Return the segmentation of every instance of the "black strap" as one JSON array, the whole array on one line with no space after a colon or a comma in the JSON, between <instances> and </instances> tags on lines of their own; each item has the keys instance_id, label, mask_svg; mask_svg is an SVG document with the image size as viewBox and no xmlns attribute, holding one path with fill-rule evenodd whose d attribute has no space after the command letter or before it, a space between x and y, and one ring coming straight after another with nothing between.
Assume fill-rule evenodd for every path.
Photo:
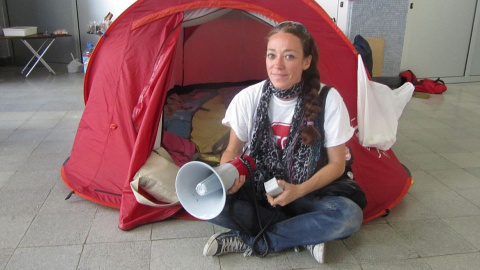
<instances>
[{"instance_id":1,"label":"black strap","mask_svg":"<svg viewBox=\"0 0 480 270\"><path fill-rule=\"evenodd\" d=\"M263 225L261 221L261 217L260 216L258 203L256 197L257 191L256 184L252 182L252 191L254 195L253 203L256 214L257 220L260 230L260 231L254 238L252 245L252 253L259 257L265 257L269 253L270 249L269 241L268 237L265 233L268 228L272 223L278 211L274 211L267 224ZM254 171L251 167L249 161L243 157L246 150L245 150L240 157L240 159L246 166L249 172L251 178L248 180L253 181L253 177ZM257 250L257 243L261 238L264 242L265 246L265 250L261 251ZM237 220L237 225L240 225Z\"/></svg>"},{"instance_id":2,"label":"black strap","mask_svg":"<svg viewBox=\"0 0 480 270\"><path fill-rule=\"evenodd\" d=\"M72 191L67 195L68 196L64 199L66 200L70 199L70 197L76 192Z\"/></svg>"},{"instance_id":3,"label":"black strap","mask_svg":"<svg viewBox=\"0 0 480 270\"><path fill-rule=\"evenodd\" d=\"M326 85L322 87L320 93L319 92L320 105L322 109L322 113L319 116L318 125L319 123L319 128L323 136L324 130L324 128L325 112L326 99L329 92L332 87L333 86L327 85Z\"/></svg>"},{"instance_id":4,"label":"black strap","mask_svg":"<svg viewBox=\"0 0 480 270\"><path fill-rule=\"evenodd\" d=\"M433 82L438 83L439 82L443 84L444 86L445 84L445 82L439 78L438 78Z\"/></svg>"},{"instance_id":5,"label":"black strap","mask_svg":"<svg viewBox=\"0 0 480 270\"><path fill-rule=\"evenodd\" d=\"M318 126L319 131L321 135L321 150L320 154L321 160L318 165L317 168L321 166L323 166L328 162L327 157L327 152L325 146L324 148L325 138L325 131L324 127L325 117L325 109L327 96L332 86L328 85L326 85L321 88L321 90L319 94L320 104L321 109L322 107L322 111L319 115L317 124Z\"/></svg>"}]
</instances>

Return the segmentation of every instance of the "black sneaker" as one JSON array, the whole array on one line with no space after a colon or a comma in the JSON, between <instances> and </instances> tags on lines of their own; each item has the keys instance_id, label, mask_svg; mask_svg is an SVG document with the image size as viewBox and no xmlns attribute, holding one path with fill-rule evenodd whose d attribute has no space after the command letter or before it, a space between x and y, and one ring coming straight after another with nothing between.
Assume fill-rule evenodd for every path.
<instances>
[{"instance_id":1,"label":"black sneaker","mask_svg":"<svg viewBox=\"0 0 480 270\"><path fill-rule=\"evenodd\" d=\"M207 242L204 248L203 253L204 256L217 256L226 253L241 252L245 252L251 249L242 241L237 233L230 231L228 232L213 234Z\"/></svg>"}]
</instances>

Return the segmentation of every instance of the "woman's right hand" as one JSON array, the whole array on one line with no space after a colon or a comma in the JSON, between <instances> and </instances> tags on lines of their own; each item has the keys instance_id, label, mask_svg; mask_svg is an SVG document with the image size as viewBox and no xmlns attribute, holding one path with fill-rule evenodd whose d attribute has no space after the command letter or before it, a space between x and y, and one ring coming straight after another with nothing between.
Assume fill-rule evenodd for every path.
<instances>
[{"instance_id":1,"label":"woman's right hand","mask_svg":"<svg viewBox=\"0 0 480 270\"><path fill-rule=\"evenodd\" d=\"M228 194L233 194L237 192L244 184L246 180L246 176L244 175L242 175L238 177L240 178L235 179L234 183L230 189L228 190Z\"/></svg>"}]
</instances>

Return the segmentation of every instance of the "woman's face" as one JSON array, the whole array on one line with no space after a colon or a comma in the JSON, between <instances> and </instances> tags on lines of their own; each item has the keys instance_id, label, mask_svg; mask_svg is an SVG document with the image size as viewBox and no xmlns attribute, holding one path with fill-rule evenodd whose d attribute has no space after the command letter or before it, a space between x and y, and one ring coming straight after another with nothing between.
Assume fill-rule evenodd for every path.
<instances>
[{"instance_id":1,"label":"woman's face","mask_svg":"<svg viewBox=\"0 0 480 270\"><path fill-rule=\"evenodd\" d=\"M296 36L292 34L283 32L279 32L269 37L267 46L266 65L268 76L275 88L284 90L290 88L301 81L303 71L307 69L310 65L312 56L304 57L302 45L300 39Z\"/></svg>"}]
</instances>

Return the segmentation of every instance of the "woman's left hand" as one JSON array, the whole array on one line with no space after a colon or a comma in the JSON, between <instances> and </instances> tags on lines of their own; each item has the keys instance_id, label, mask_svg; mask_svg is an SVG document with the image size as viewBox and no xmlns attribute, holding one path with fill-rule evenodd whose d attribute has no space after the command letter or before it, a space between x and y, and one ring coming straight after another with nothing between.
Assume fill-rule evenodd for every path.
<instances>
[{"instance_id":1,"label":"woman's left hand","mask_svg":"<svg viewBox=\"0 0 480 270\"><path fill-rule=\"evenodd\" d=\"M230 189L229 189L227 193L229 194L233 194L237 192L238 192L239 189L244 185L246 180L246 176L244 175L240 175L239 178L235 179L234 183Z\"/></svg>"},{"instance_id":2,"label":"woman's left hand","mask_svg":"<svg viewBox=\"0 0 480 270\"><path fill-rule=\"evenodd\" d=\"M272 207L274 207L278 205L283 206L285 206L299 198L300 196L299 190L297 185L291 184L282 180L277 180L278 184L283 188L283 193L282 193L276 197L274 197L267 193L266 195L269 203Z\"/></svg>"}]
</instances>

